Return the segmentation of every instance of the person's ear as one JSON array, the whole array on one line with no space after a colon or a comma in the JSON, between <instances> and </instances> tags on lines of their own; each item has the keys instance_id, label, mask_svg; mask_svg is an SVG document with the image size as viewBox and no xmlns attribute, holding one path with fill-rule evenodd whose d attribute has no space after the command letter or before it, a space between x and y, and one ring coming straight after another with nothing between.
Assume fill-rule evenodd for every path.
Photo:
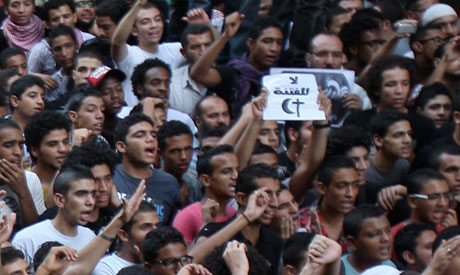
<instances>
[{"instance_id":1,"label":"person's ear","mask_svg":"<svg viewBox=\"0 0 460 275\"><path fill-rule=\"evenodd\" d=\"M128 234L125 230L121 229L120 229L117 234L117 235L123 243L124 242L128 242L129 240Z\"/></svg>"},{"instance_id":2,"label":"person's ear","mask_svg":"<svg viewBox=\"0 0 460 275\"><path fill-rule=\"evenodd\" d=\"M422 43L421 43L417 41L417 42L412 43L411 46L411 47L414 52L421 53L423 51L423 47Z\"/></svg>"},{"instance_id":3,"label":"person's ear","mask_svg":"<svg viewBox=\"0 0 460 275\"><path fill-rule=\"evenodd\" d=\"M437 57L434 57L433 62L434 66L437 67L438 67L439 63L440 63L441 59Z\"/></svg>"},{"instance_id":4,"label":"person's ear","mask_svg":"<svg viewBox=\"0 0 460 275\"><path fill-rule=\"evenodd\" d=\"M248 205L247 204L248 198L243 192L238 192L235 197L239 205L244 206Z\"/></svg>"},{"instance_id":5,"label":"person's ear","mask_svg":"<svg viewBox=\"0 0 460 275\"><path fill-rule=\"evenodd\" d=\"M74 123L77 123L78 119L78 115L77 112L73 111L69 111L68 115L69 115L70 120Z\"/></svg>"},{"instance_id":6,"label":"person's ear","mask_svg":"<svg viewBox=\"0 0 460 275\"><path fill-rule=\"evenodd\" d=\"M138 35L138 31L135 25L135 23L132 28L131 33L132 35L137 37Z\"/></svg>"},{"instance_id":7,"label":"person's ear","mask_svg":"<svg viewBox=\"0 0 460 275\"><path fill-rule=\"evenodd\" d=\"M359 51L357 46L350 46L349 50L350 52L353 56L357 56L358 55L358 51Z\"/></svg>"},{"instance_id":8,"label":"person's ear","mask_svg":"<svg viewBox=\"0 0 460 275\"><path fill-rule=\"evenodd\" d=\"M252 50L255 46L255 42L253 38L248 38L246 41L246 43L248 47L249 50Z\"/></svg>"},{"instance_id":9,"label":"person's ear","mask_svg":"<svg viewBox=\"0 0 460 275\"><path fill-rule=\"evenodd\" d=\"M290 139L291 143L295 143L298 139L299 133L293 128L289 128L288 131L288 138Z\"/></svg>"},{"instance_id":10,"label":"person's ear","mask_svg":"<svg viewBox=\"0 0 460 275\"><path fill-rule=\"evenodd\" d=\"M210 176L205 174L201 174L199 178L201 182L205 187L209 187L210 185Z\"/></svg>"},{"instance_id":11,"label":"person's ear","mask_svg":"<svg viewBox=\"0 0 460 275\"><path fill-rule=\"evenodd\" d=\"M393 26L390 20L386 19L384 21L383 19L382 26L382 30L384 31L389 30L393 30Z\"/></svg>"},{"instance_id":12,"label":"person's ear","mask_svg":"<svg viewBox=\"0 0 460 275\"><path fill-rule=\"evenodd\" d=\"M358 249L358 247L356 245L356 241L354 237L352 236L347 236L346 239L353 251L357 251Z\"/></svg>"},{"instance_id":13,"label":"person's ear","mask_svg":"<svg viewBox=\"0 0 460 275\"><path fill-rule=\"evenodd\" d=\"M152 267L150 263L146 261L144 263L144 267L149 270L151 270Z\"/></svg>"},{"instance_id":14,"label":"person's ear","mask_svg":"<svg viewBox=\"0 0 460 275\"><path fill-rule=\"evenodd\" d=\"M183 57L187 59L186 50L183 48L181 48L180 51Z\"/></svg>"},{"instance_id":15,"label":"person's ear","mask_svg":"<svg viewBox=\"0 0 460 275\"><path fill-rule=\"evenodd\" d=\"M316 187L319 193L324 196L325 194L326 196L327 190L327 186L322 182L318 181Z\"/></svg>"},{"instance_id":16,"label":"person's ear","mask_svg":"<svg viewBox=\"0 0 460 275\"><path fill-rule=\"evenodd\" d=\"M296 275L297 273L297 269L291 265L284 265L284 271L286 271L282 274L289 275Z\"/></svg>"},{"instance_id":17,"label":"person's ear","mask_svg":"<svg viewBox=\"0 0 460 275\"><path fill-rule=\"evenodd\" d=\"M11 95L10 99L11 105L15 108L17 108L19 104L19 100L20 101L16 95Z\"/></svg>"},{"instance_id":18,"label":"person's ear","mask_svg":"<svg viewBox=\"0 0 460 275\"><path fill-rule=\"evenodd\" d=\"M453 113L453 117L455 124L460 124L460 112L458 111L454 111Z\"/></svg>"},{"instance_id":19,"label":"person's ear","mask_svg":"<svg viewBox=\"0 0 460 275\"><path fill-rule=\"evenodd\" d=\"M417 114L418 112L419 114L422 113L423 110L422 109L420 106L417 106L415 110Z\"/></svg>"},{"instance_id":20,"label":"person's ear","mask_svg":"<svg viewBox=\"0 0 460 275\"><path fill-rule=\"evenodd\" d=\"M117 150L121 153L126 153L127 149L126 147L127 147L125 143L122 141L118 141L116 144L116 146Z\"/></svg>"},{"instance_id":21,"label":"person's ear","mask_svg":"<svg viewBox=\"0 0 460 275\"><path fill-rule=\"evenodd\" d=\"M200 129L200 126L201 120L199 116L195 116L194 118L194 122L197 128Z\"/></svg>"},{"instance_id":22,"label":"person's ear","mask_svg":"<svg viewBox=\"0 0 460 275\"><path fill-rule=\"evenodd\" d=\"M376 134L374 134L373 137L373 142L376 147L379 148L383 147L383 138Z\"/></svg>"},{"instance_id":23,"label":"person's ear","mask_svg":"<svg viewBox=\"0 0 460 275\"><path fill-rule=\"evenodd\" d=\"M144 90L142 85L140 84L138 84L136 88L136 92L139 94L140 98L143 98L144 96Z\"/></svg>"},{"instance_id":24,"label":"person's ear","mask_svg":"<svg viewBox=\"0 0 460 275\"><path fill-rule=\"evenodd\" d=\"M305 58L305 59L307 63L308 67L312 67L312 63L313 55L309 53L306 53Z\"/></svg>"},{"instance_id":25,"label":"person's ear","mask_svg":"<svg viewBox=\"0 0 460 275\"><path fill-rule=\"evenodd\" d=\"M409 264L413 264L412 265L416 263L416 259L415 255L412 254L412 253L408 251L404 251L402 254L403 259Z\"/></svg>"},{"instance_id":26,"label":"person's ear","mask_svg":"<svg viewBox=\"0 0 460 275\"><path fill-rule=\"evenodd\" d=\"M55 203L58 208L64 208L65 202L65 198L63 194L57 193L55 194L54 195L54 199Z\"/></svg>"},{"instance_id":27,"label":"person's ear","mask_svg":"<svg viewBox=\"0 0 460 275\"><path fill-rule=\"evenodd\" d=\"M33 157L37 158L39 154L39 150L37 148L30 146L29 149L30 147L31 154Z\"/></svg>"},{"instance_id":28,"label":"person's ear","mask_svg":"<svg viewBox=\"0 0 460 275\"><path fill-rule=\"evenodd\" d=\"M410 195L408 196L407 197L407 201L410 208L416 208L417 206L417 198L414 197Z\"/></svg>"}]
</instances>

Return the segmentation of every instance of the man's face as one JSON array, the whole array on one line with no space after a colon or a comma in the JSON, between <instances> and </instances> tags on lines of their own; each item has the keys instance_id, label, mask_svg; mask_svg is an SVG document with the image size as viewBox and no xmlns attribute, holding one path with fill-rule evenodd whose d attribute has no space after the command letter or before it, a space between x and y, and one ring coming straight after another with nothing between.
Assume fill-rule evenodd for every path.
<instances>
[{"instance_id":1,"label":"man's face","mask_svg":"<svg viewBox=\"0 0 460 275\"><path fill-rule=\"evenodd\" d=\"M449 121L452 113L452 100L448 96L440 94L429 100L421 111L420 113L425 116L433 120L437 128L441 128L445 123Z\"/></svg>"},{"instance_id":2,"label":"man's face","mask_svg":"<svg viewBox=\"0 0 460 275\"><path fill-rule=\"evenodd\" d=\"M201 117L198 119L197 124L198 128L202 129L204 127L210 129L210 128L221 127L227 130L230 126L230 115L227 103L223 99L216 97L209 97L201 102Z\"/></svg>"},{"instance_id":3,"label":"man's face","mask_svg":"<svg viewBox=\"0 0 460 275\"><path fill-rule=\"evenodd\" d=\"M342 29L344 24L348 23L351 19L351 17L349 13L342 13L344 14L339 14L333 17L332 22L328 30L336 34L339 34Z\"/></svg>"},{"instance_id":4,"label":"man's face","mask_svg":"<svg viewBox=\"0 0 460 275\"><path fill-rule=\"evenodd\" d=\"M110 202L111 195L113 184L112 173L109 166L106 164L99 164L92 167L91 171L95 179L96 188L97 192L95 198L95 206L98 208L103 208L108 206Z\"/></svg>"},{"instance_id":5,"label":"man's face","mask_svg":"<svg viewBox=\"0 0 460 275\"><path fill-rule=\"evenodd\" d=\"M21 164L23 153L24 138L23 138L21 130L14 128L7 127L0 130L0 159L6 159L14 165L21 169Z\"/></svg>"},{"instance_id":6,"label":"man's face","mask_svg":"<svg viewBox=\"0 0 460 275\"><path fill-rule=\"evenodd\" d=\"M433 244L437 236L437 234L432 230L426 230L421 233L416 239L415 256L415 265L418 270L414 270L418 272L422 272L427 267L430 262L432 258L432 252Z\"/></svg>"},{"instance_id":7,"label":"man's face","mask_svg":"<svg viewBox=\"0 0 460 275\"><path fill-rule=\"evenodd\" d=\"M96 19L96 24L100 33L99 32L99 37L104 44L108 45L112 44L111 43L112 36L117 26L117 24L108 16L97 16Z\"/></svg>"},{"instance_id":8,"label":"man's face","mask_svg":"<svg viewBox=\"0 0 460 275\"><path fill-rule=\"evenodd\" d=\"M411 85L409 72L405 69L399 68L395 68L393 69L387 70L382 73L382 81L380 90L378 93L379 100L378 104L381 109L391 109L400 110L404 108L411 89Z\"/></svg>"},{"instance_id":9,"label":"man's face","mask_svg":"<svg viewBox=\"0 0 460 275\"><path fill-rule=\"evenodd\" d=\"M439 29L429 29L426 34L423 38L421 43L423 47L422 52L423 56L427 58L432 61L434 58L435 51L444 43L444 38L446 37L443 32Z\"/></svg>"},{"instance_id":10,"label":"man's face","mask_svg":"<svg viewBox=\"0 0 460 275\"><path fill-rule=\"evenodd\" d=\"M221 139L221 137L206 137L208 138L203 138L200 143L200 150L199 154L201 155L205 153L207 151L217 146L219 142Z\"/></svg>"},{"instance_id":11,"label":"man's face","mask_svg":"<svg viewBox=\"0 0 460 275\"><path fill-rule=\"evenodd\" d=\"M248 44L250 52L250 59L254 66L260 70L264 70L274 65L277 59L281 52L283 45L283 35L280 29L273 27L269 27L264 30L256 40L257 41L250 40Z\"/></svg>"},{"instance_id":12,"label":"man's face","mask_svg":"<svg viewBox=\"0 0 460 275\"><path fill-rule=\"evenodd\" d=\"M347 151L345 155L354 161L355 164L358 172L359 178L359 182L361 185L365 184L367 173L367 171L370 165L369 158L369 153L368 149L362 146L354 146L356 147L352 147L349 151Z\"/></svg>"},{"instance_id":13,"label":"man's face","mask_svg":"<svg viewBox=\"0 0 460 275\"><path fill-rule=\"evenodd\" d=\"M146 71L143 86L139 88L139 93L143 95L143 97L152 97L161 99L167 107L169 95L170 82L171 76L167 69L163 67L153 67Z\"/></svg>"},{"instance_id":14,"label":"man's face","mask_svg":"<svg viewBox=\"0 0 460 275\"><path fill-rule=\"evenodd\" d=\"M422 21L422 17L425 10L429 8L430 6L439 2L438 0L421 0L416 4L415 13L415 17L414 19L418 20L420 22Z\"/></svg>"},{"instance_id":15,"label":"man's face","mask_svg":"<svg viewBox=\"0 0 460 275\"><path fill-rule=\"evenodd\" d=\"M418 220L429 223L435 225L440 224L444 217L448 209L449 201L444 197L423 199L423 198L412 197L409 205L413 208L413 212L416 216ZM421 190L419 194L426 195L437 195L441 194L444 195L449 192L449 188L447 182L444 180L429 180L424 183L422 192Z\"/></svg>"},{"instance_id":16,"label":"man's face","mask_svg":"<svg viewBox=\"0 0 460 275\"><path fill-rule=\"evenodd\" d=\"M31 274L31 271L29 266L25 260L20 258L18 258L12 262L8 264L3 266L3 274L8 275L27 275Z\"/></svg>"},{"instance_id":17,"label":"man's face","mask_svg":"<svg viewBox=\"0 0 460 275\"><path fill-rule=\"evenodd\" d=\"M123 154L123 158L126 157L131 164L135 166L144 166L152 164L156 161L157 145L157 140L156 133L153 127L149 122L144 121L138 123L131 126L128 133L126 137L126 143L120 142L117 145L118 150Z\"/></svg>"},{"instance_id":18,"label":"man's face","mask_svg":"<svg viewBox=\"0 0 460 275\"><path fill-rule=\"evenodd\" d=\"M28 74L28 70L27 59L24 55L18 54L19 55L15 55L7 59L5 68L2 69L7 69L14 68L20 76L24 76Z\"/></svg>"},{"instance_id":19,"label":"man's face","mask_svg":"<svg viewBox=\"0 0 460 275\"><path fill-rule=\"evenodd\" d=\"M385 152L386 154L391 156L395 158L409 158L411 154L412 150L411 143L412 145L412 131L410 123L406 120L402 120L394 123L389 127L387 132L379 144ZM375 136L373 140L376 140Z\"/></svg>"},{"instance_id":20,"label":"man's face","mask_svg":"<svg viewBox=\"0 0 460 275\"><path fill-rule=\"evenodd\" d=\"M260 3L258 14L258 18L262 18L268 16L273 5L273 0L261 0Z\"/></svg>"},{"instance_id":21,"label":"man's face","mask_svg":"<svg viewBox=\"0 0 460 275\"><path fill-rule=\"evenodd\" d=\"M300 226L299 211L299 206L297 202L292 194L289 190L282 190L280 193L278 198L279 202L279 206L275 213L275 217L272 224L280 230L284 219L292 218L293 222Z\"/></svg>"},{"instance_id":22,"label":"man's face","mask_svg":"<svg viewBox=\"0 0 460 275\"><path fill-rule=\"evenodd\" d=\"M212 157L210 164L214 168L212 175L204 175L206 178L206 188L207 186L215 197L221 198L225 200L235 197L235 189L239 171L239 166L238 159L235 154L231 153L225 153Z\"/></svg>"},{"instance_id":23,"label":"man's face","mask_svg":"<svg viewBox=\"0 0 460 275\"><path fill-rule=\"evenodd\" d=\"M383 216L365 219L362 223L360 231L357 237L350 242L354 253L358 254L360 259L365 260L370 263L380 262L391 259L391 257L393 242L393 237L391 233L390 223L384 214Z\"/></svg>"},{"instance_id":24,"label":"man's face","mask_svg":"<svg viewBox=\"0 0 460 275\"><path fill-rule=\"evenodd\" d=\"M44 98L44 90L40 87L38 85L34 85L34 86L27 88L23 94L22 94L20 99L15 96L12 96L11 100L14 108L14 112L20 113L23 117L27 117L29 118L35 114L43 110L45 105Z\"/></svg>"},{"instance_id":25,"label":"man's face","mask_svg":"<svg viewBox=\"0 0 460 275\"><path fill-rule=\"evenodd\" d=\"M161 14L159 10L154 7L146 9L140 9L137 16L132 33L138 37L139 43L143 45L146 44L148 45L153 44L159 44L163 34L164 26Z\"/></svg>"},{"instance_id":26,"label":"man's face","mask_svg":"<svg viewBox=\"0 0 460 275\"><path fill-rule=\"evenodd\" d=\"M307 121L303 123L300 129L300 137L297 143L299 151L300 150L306 145L309 143L313 130L313 122L311 121Z\"/></svg>"},{"instance_id":27,"label":"man's face","mask_svg":"<svg viewBox=\"0 0 460 275\"><path fill-rule=\"evenodd\" d=\"M76 85L87 83L88 83L88 78L91 73L98 67L104 64L98 59L88 57L78 58L78 63L73 71L73 77Z\"/></svg>"},{"instance_id":28,"label":"man's face","mask_svg":"<svg viewBox=\"0 0 460 275\"><path fill-rule=\"evenodd\" d=\"M278 150L280 141L279 134L279 129L278 125L276 121L264 121L262 127L262 128L258 136L258 140L263 144L271 147L276 151Z\"/></svg>"},{"instance_id":29,"label":"man's face","mask_svg":"<svg viewBox=\"0 0 460 275\"><path fill-rule=\"evenodd\" d=\"M158 132L161 127L166 123L166 112L164 108L160 107L155 107L154 110L154 126L155 132Z\"/></svg>"},{"instance_id":30,"label":"man's face","mask_svg":"<svg viewBox=\"0 0 460 275\"><path fill-rule=\"evenodd\" d=\"M187 172L193 153L193 139L191 135L185 134L181 134L181 135L170 137L166 139L166 145L164 151L161 151L161 156L164 163L164 170L169 173L177 177L181 176Z\"/></svg>"},{"instance_id":31,"label":"man's face","mask_svg":"<svg viewBox=\"0 0 460 275\"><path fill-rule=\"evenodd\" d=\"M6 8L7 13L10 17L11 21L17 25L23 26L29 24L34 11L35 11L35 6L33 1L31 0L11 0Z\"/></svg>"},{"instance_id":32,"label":"man's face","mask_svg":"<svg viewBox=\"0 0 460 275\"><path fill-rule=\"evenodd\" d=\"M320 34L313 39L312 46L312 53L307 53L307 59L308 65L312 68L317 68L340 69L343 62L343 44L337 36L333 35L328 35Z\"/></svg>"},{"instance_id":33,"label":"man's face","mask_svg":"<svg viewBox=\"0 0 460 275\"><path fill-rule=\"evenodd\" d=\"M358 51L356 54L361 62L362 63L364 64L368 64L373 56L379 49L384 43L384 41L379 30L369 30L371 31L366 31L361 35L361 39L360 44L358 47Z\"/></svg>"},{"instance_id":34,"label":"man's face","mask_svg":"<svg viewBox=\"0 0 460 275\"><path fill-rule=\"evenodd\" d=\"M80 179L70 183L70 188L67 195L63 196L63 203L61 207L65 218L67 222L75 226L78 225L86 225L88 222L95 205L96 187L94 180L90 179Z\"/></svg>"},{"instance_id":35,"label":"man's face","mask_svg":"<svg viewBox=\"0 0 460 275\"><path fill-rule=\"evenodd\" d=\"M339 6L340 6L348 11L350 17L351 17L359 10L363 8L363 1L361 0L343 0L339 2Z\"/></svg>"},{"instance_id":36,"label":"man's face","mask_svg":"<svg viewBox=\"0 0 460 275\"><path fill-rule=\"evenodd\" d=\"M95 9L94 7L95 3L94 1L80 0L76 0L75 3L76 10L76 14L78 21L86 24L90 24L95 18Z\"/></svg>"},{"instance_id":37,"label":"man's face","mask_svg":"<svg viewBox=\"0 0 460 275\"><path fill-rule=\"evenodd\" d=\"M189 34L187 37L188 43L187 47L184 52L185 52L185 56L191 64L194 64L204 53L212 44L213 43L213 39L212 35L210 31L200 34L195 35Z\"/></svg>"},{"instance_id":38,"label":"man's face","mask_svg":"<svg viewBox=\"0 0 460 275\"><path fill-rule=\"evenodd\" d=\"M325 203L327 204L329 209L333 210L337 213L348 214L354 207L355 201L358 194L359 188L359 177L358 173L355 169L351 168L343 168L336 171L328 185L324 184L319 189L324 198Z\"/></svg>"},{"instance_id":39,"label":"man's face","mask_svg":"<svg viewBox=\"0 0 460 275\"><path fill-rule=\"evenodd\" d=\"M129 241L134 245L141 247L143 241L148 233L152 230L156 229L159 224L159 219L155 211L147 211L145 212L138 212L133 218L133 224L129 232Z\"/></svg>"},{"instance_id":40,"label":"man's face","mask_svg":"<svg viewBox=\"0 0 460 275\"><path fill-rule=\"evenodd\" d=\"M79 109L77 112L71 111L69 114L72 121L76 129L81 128L85 128L92 131L92 135L98 135L102 133L103 126L104 122L104 118L105 106L103 101L101 97L89 96L84 98Z\"/></svg>"},{"instance_id":41,"label":"man's face","mask_svg":"<svg viewBox=\"0 0 460 275\"><path fill-rule=\"evenodd\" d=\"M179 259L187 255L187 253L185 245L179 242L175 243L171 243L161 248L158 252L158 256L154 261L163 261L167 259ZM165 265L157 263L152 263L150 269L154 274L163 275L173 275L177 274L179 270L183 267L183 263L178 263L176 267L169 269Z\"/></svg>"},{"instance_id":42,"label":"man's face","mask_svg":"<svg viewBox=\"0 0 460 275\"><path fill-rule=\"evenodd\" d=\"M53 39L52 44L51 50L54 58L59 65L65 70L71 70L73 65L73 61L77 51L77 46L75 41L68 35L62 35Z\"/></svg>"},{"instance_id":43,"label":"man's face","mask_svg":"<svg viewBox=\"0 0 460 275\"><path fill-rule=\"evenodd\" d=\"M64 162L68 153L70 150L69 137L68 133L66 129L56 129L51 131L43 137L38 149L32 148L32 154L36 157L38 162L50 167L53 169L58 170Z\"/></svg>"},{"instance_id":44,"label":"man's face","mask_svg":"<svg viewBox=\"0 0 460 275\"><path fill-rule=\"evenodd\" d=\"M262 154L256 154L251 156L249 163L249 165L262 163L274 168L278 168L279 164L278 161L278 157L276 154L272 153L264 153Z\"/></svg>"},{"instance_id":45,"label":"man's face","mask_svg":"<svg viewBox=\"0 0 460 275\"><path fill-rule=\"evenodd\" d=\"M56 27L61 24L62 24L66 25L74 29L77 19L76 15L72 12L71 8L67 5L63 5L63 6L58 7L58 9L52 9L48 11L49 19L47 23L49 29L52 29Z\"/></svg>"},{"instance_id":46,"label":"man's face","mask_svg":"<svg viewBox=\"0 0 460 275\"><path fill-rule=\"evenodd\" d=\"M278 198L280 187L280 182L278 179L270 178L255 178L255 182L258 188L262 188L266 187L265 192L268 194L270 201L264 213L258 220L261 224L268 225L271 223L279 206L279 202Z\"/></svg>"},{"instance_id":47,"label":"man's face","mask_svg":"<svg viewBox=\"0 0 460 275\"><path fill-rule=\"evenodd\" d=\"M452 37L458 35L460 31L459 30L459 26L458 17L454 15L448 15L450 16L445 16L437 19L430 23L431 24L438 26L439 29L443 32L446 37Z\"/></svg>"},{"instance_id":48,"label":"man's face","mask_svg":"<svg viewBox=\"0 0 460 275\"><path fill-rule=\"evenodd\" d=\"M440 156L439 165L439 171L445 178L449 186L450 192L460 192L460 155L452 155L445 153Z\"/></svg>"},{"instance_id":49,"label":"man's face","mask_svg":"<svg viewBox=\"0 0 460 275\"><path fill-rule=\"evenodd\" d=\"M103 81L102 85L100 86L100 90L103 96L102 97L104 104L106 107L106 112L111 115L114 115L118 113L124 104L124 93L121 82L117 78L111 77L106 77Z\"/></svg>"}]
</instances>

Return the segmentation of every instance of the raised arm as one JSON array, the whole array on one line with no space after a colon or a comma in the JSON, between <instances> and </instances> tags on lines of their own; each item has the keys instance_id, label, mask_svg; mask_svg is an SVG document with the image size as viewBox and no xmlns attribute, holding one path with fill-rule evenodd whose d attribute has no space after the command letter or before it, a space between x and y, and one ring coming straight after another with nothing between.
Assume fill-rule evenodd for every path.
<instances>
[{"instance_id":1,"label":"raised arm","mask_svg":"<svg viewBox=\"0 0 460 275\"><path fill-rule=\"evenodd\" d=\"M199 58L192 68L191 73L191 77L195 80L199 82L208 87L216 87L222 82L222 78L220 74L213 66L216 60L224 48L226 44L237 32L244 17L245 16L237 12L235 12L226 17L225 22L225 30L221 37L215 41L211 47Z\"/></svg>"}]
</instances>

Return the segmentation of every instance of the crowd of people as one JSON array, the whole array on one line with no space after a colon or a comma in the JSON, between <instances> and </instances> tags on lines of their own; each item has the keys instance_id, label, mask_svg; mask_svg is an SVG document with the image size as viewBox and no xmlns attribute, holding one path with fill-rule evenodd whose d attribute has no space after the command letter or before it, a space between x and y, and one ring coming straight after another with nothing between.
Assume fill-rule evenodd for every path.
<instances>
[{"instance_id":1,"label":"crowd of people","mask_svg":"<svg viewBox=\"0 0 460 275\"><path fill-rule=\"evenodd\" d=\"M297 274L306 275L409 274L456 275L460 267L460 73L460 21L454 6L434 0L316 0L18 0L3 0L0 17L0 274L187 275ZM307 68L316 75L319 93L316 103L325 116L325 120L263 120L271 92L261 81L274 68L294 72Z\"/></svg>"}]
</instances>

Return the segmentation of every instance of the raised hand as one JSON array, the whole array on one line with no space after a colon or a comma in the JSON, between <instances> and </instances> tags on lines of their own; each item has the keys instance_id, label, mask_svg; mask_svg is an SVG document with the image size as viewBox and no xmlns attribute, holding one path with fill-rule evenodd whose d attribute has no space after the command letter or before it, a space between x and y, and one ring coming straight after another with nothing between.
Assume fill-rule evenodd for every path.
<instances>
[{"instance_id":1,"label":"raised hand","mask_svg":"<svg viewBox=\"0 0 460 275\"><path fill-rule=\"evenodd\" d=\"M16 213L11 213L8 218L7 214L3 214L1 218L2 218L0 222L0 244L6 242L10 239L16 219L17 216ZM7 191L3 190L0 190L0 197L5 195ZM0 209L6 205L5 201L0 201Z\"/></svg>"},{"instance_id":2,"label":"raised hand","mask_svg":"<svg viewBox=\"0 0 460 275\"><path fill-rule=\"evenodd\" d=\"M80 128L78 129L74 129L72 132L72 142L71 140L72 147L76 146L80 146L84 144L85 142L89 140L89 139L92 135L92 131L88 129L84 128Z\"/></svg>"},{"instance_id":3,"label":"raised hand","mask_svg":"<svg viewBox=\"0 0 460 275\"><path fill-rule=\"evenodd\" d=\"M185 17L182 17L182 19L190 24L206 24L210 23L210 19L208 15L205 11L205 10L201 8L196 8L198 9L193 9L188 11Z\"/></svg>"},{"instance_id":4,"label":"raised hand","mask_svg":"<svg viewBox=\"0 0 460 275\"><path fill-rule=\"evenodd\" d=\"M354 112L362 110L363 102L363 101L359 96L355 94L349 93L350 94L345 94L342 101L343 107L348 110Z\"/></svg>"},{"instance_id":5,"label":"raised hand","mask_svg":"<svg viewBox=\"0 0 460 275\"><path fill-rule=\"evenodd\" d=\"M287 216L289 217L283 217L281 225L281 237L285 243L294 233L298 232L297 231L299 226L294 221L292 218L293 217Z\"/></svg>"},{"instance_id":6,"label":"raised hand","mask_svg":"<svg viewBox=\"0 0 460 275\"><path fill-rule=\"evenodd\" d=\"M22 168L22 163L20 163L21 167L5 159L0 159L0 180L5 183L19 196L23 194L28 191L28 189L25 178L24 171Z\"/></svg>"},{"instance_id":7,"label":"raised hand","mask_svg":"<svg viewBox=\"0 0 460 275\"><path fill-rule=\"evenodd\" d=\"M407 194L407 188L404 186L400 185L397 185L393 186L387 187L381 190L378 194L378 205L387 211L393 210L393 209L398 201L404 198L404 194Z\"/></svg>"},{"instance_id":8,"label":"raised hand","mask_svg":"<svg viewBox=\"0 0 460 275\"><path fill-rule=\"evenodd\" d=\"M319 103L319 109L324 111L325 113L326 120L328 120L332 109L332 104L331 100L327 97L325 93L320 86L319 88L318 86L319 94L317 100L318 105Z\"/></svg>"},{"instance_id":9,"label":"raised hand","mask_svg":"<svg viewBox=\"0 0 460 275\"><path fill-rule=\"evenodd\" d=\"M213 274L206 269L206 268L199 264L188 264L181 268L177 274L178 275L211 275Z\"/></svg>"},{"instance_id":10,"label":"raised hand","mask_svg":"<svg viewBox=\"0 0 460 275\"><path fill-rule=\"evenodd\" d=\"M266 188L262 188L257 190L256 190L249 196L248 203L246 209L244 213L248 219L252 222L256 220L263 215L264 212L269 204L270 200L270 199L267 193L265 192Z\"/></svg>"},{"instance_id":11,"label":"raised hand","mask_svg":"<svg viewBox=\"0 0 460 275\"><path fill-rule=\"evenodd\" d=\"M268 91L266 88L262 88L261 93L258 97L254 98L251 102L251 107L253 115L258 118L262 118L263 111L266 106Z\"/></svg>"},{"instance_id":12,"label":"raised hand","mask_svg":"<svg viewBox=\"0 0 460 275\"><path fill-rule=\"evenodd\" d=\"M227 37L229 39L233 37L238 31L242 21L243 20L245 16L244 15L239 13L240 12L233 12L225 18L225 30L223 34L223 36Z\"/></svg>"},{"instance_id":13,"label":"raised hand","mask_svg":"<svg viewBox=\"0 0 460 275\"><path fill-rule=\"evenodd\" d=\"M458 223L456 210L452 209L449 208L444 217L441 223L442 226L446 228L452 226L457 225Z\"/></svg>"},{"instance_id":14,"label":"raised hand","mask_svg":"<svg viewBox=\"0 0 460 275\"><path fill-rule=\"evenodd\" d=\"M203 225L206 224L210 223L215 222L218 213L219 207L219 203L213 199L207 198L205 202L202 206Z\"/></svg>"},{"instance_id":15,"label":"raised hand","mask_svg":"<svg viewBox=\"0 0 460 275\"><path fill-rule=\"evenodd\" d=\"M52 248L43 262L39 267L36 274L40 275L41 274L53 274L64 269L65 266L71 262L73 262L78 258L77 251L68 246L58 246Z\"/></svg>"},{"instance_id":16,"label":"raised hand","mask_svg":"<svg viewBox=\"0 0 460 275\"><path fill-rule=\"evenodd\" d=\"M135 192L129 200L129 201L125 198L123 198L123 209L120 214L121 218L124 223L128 223L130 221L137 211L142 201L145 197L146 195L144 192L146 188L146 185L145 180L142 180L139 185Z\"/></svg>"},{"instance_id":17,"label":"raised hand","mask_svg":"<svg viewBox=\"0 0 460 275\"><path fill-rule=\"evenodd\" d=\"M243 274L248 274L249 270L249 262L246 254L247 248L245 244L235 240L227 243L227 246L224 252L223 257L227 266L230 270L232 274L238 275Z\"/></svg>"},{"instance_id":18,"label":"raised hand","mask_svg":"<svg viewBox=\"0 0 460 275\"><path fill-rule=\"evenodd\" d=\"M342 251L341 246L335 241L331 239L321 235L316 235L313 240L308 249L308 253L312 260L317 263L323 265L331 263L335 261L341 257Z\"/></svg>"}]
</instances>

